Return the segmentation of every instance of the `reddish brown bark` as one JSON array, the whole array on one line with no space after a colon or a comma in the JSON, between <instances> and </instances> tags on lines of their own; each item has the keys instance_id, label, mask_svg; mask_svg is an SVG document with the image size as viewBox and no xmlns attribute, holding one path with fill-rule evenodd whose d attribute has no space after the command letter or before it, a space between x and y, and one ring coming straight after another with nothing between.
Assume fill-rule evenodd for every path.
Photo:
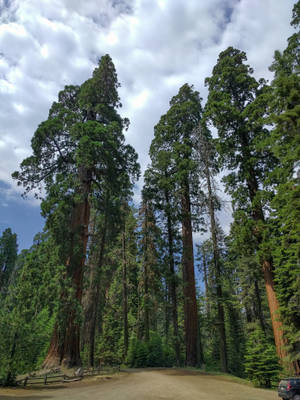
<instances>
[{"instance_id":1,"label":"reddish brown bark","mask_svg":"<svg viewBox=\"0 0 300 400\"><path fill-rule=\"evenodd\" d=\"M280 320L279 309L279 304L276 295L274 287L274 282L271 263L265 260L263 263L263 268L264 278L267 296L270 312L275 342L277 354L280 360L283 362L287 354L284 348L285 343L283 333L283 326Z\"/></svg>"},{"instance_id":2,"label":"reddish brown bark","mask_svg":"<svg viewBox=\"0 0 300 400\"><path fill-rule=\"evenodd\" d=\"M271 317L273 331L277 354L282 363L286 363L284 359L287 354L284 348L285 341L283 334L283 326L280 320L279 305L274 287L273 269L271 257L267 254L263 254L261 258L262 267L268 302L269 309ZM257 226L255 228L253 233L257 240L258 248L261 244L263 239L261 229L259 225L263 225L265 221L263 209L260 203L257 199L256 196L259 189L257 175L255 169L250 167L249 170L249 174L247 180L247 186L249 194L249 197L253 207L252 212L252 219L257 222ZM251 155L249 151L249 141L247 135L242 135L242 152L244 160L248 160L251 159Z\"/></svg>"},{"instance_id":3,"label":"reddish brown bark","mask_svg":"<svg viewBox=\"0 0 300 400\"><path fill-rule=\"evenodd\" d=\"M174 243L172 225L170 211L170 205L169 194L167 190L165 190L165 196L167 207L167 219L168 241L169 263L169 275L170 273L169 282L169 290L171 299L172 307L172 313L173 331L175 339L174 342L174 347L176 358L176 363L178 367L180 363L180 344L179 340L178 319L177 303L176 282L175 267L174 254L173 241Z\"/></svg>"},{"instance_id":4,"label":"reddish brown bark","mask_svg":"<svg viewBox=\"0 0 300 400\"><path fill-rule=\"evenodd\" d=\"M183 279L184 309L185 344L186 346L186 366L196 366L198 361L198 323L197 308L195 283L194 264L193 243L191 217L191 209L188 182L184 182L184 190L181 201L182 209L182 238L183 250L182 257Z\"/></svg>"},{"instance_id":5,"label":"reddish brown bark","mask_svg":"<svg viewBox=\"0 0 300 400\"><path fill-rule=\"evenodd\" d=\"M67 258L66 267L66 276L71 279L72 287L74 291L74 301L65 300L66 294L63 292L61 300L64 305L64 315L58 315L59 321L65 321L63 328L57 321L55 326L47 356L43 365L44 368L51 368L60 364L69 367L81 365L80 352L80 327L77 314L79 305L81 304L83 284L83 273L85 261L88 235L88 228L90 212L89 200L88 197L90 192L91 182L91 173L88 169L81 167L79 171L80 190L81 200L76 203L73 210L71 222L71 234L70 253Z\"/></svg>"},{"instance_id":6,"label":"reddish brown bark","mask_svg":"<svg viewBox=\"0 0 300 400\"><path fill-rule=\"evenodd\" d=\"M274 286L274 280L272 264L271 260L267 254L262 254L262 267L267 297L269 310L272 322L272 326L276 349L277 354L282 363L285 363L285 359L287 354L284 348L285 344L283 333L283 326L280 320L279 305L276 294ZM253 219L258 222L264 222L264 217L263 213L262 208L258 206L253 211ZM254 234L256 236L259 246L262 241L262 236L260 230L256 227ZM248 182L248 187L250 187L253 191L255 194L257 190L257 182L256 185L255 190L252 189ZM251 200L253 200L254 194L252 196L250 191Z\"/></svg>"}]
</instances>

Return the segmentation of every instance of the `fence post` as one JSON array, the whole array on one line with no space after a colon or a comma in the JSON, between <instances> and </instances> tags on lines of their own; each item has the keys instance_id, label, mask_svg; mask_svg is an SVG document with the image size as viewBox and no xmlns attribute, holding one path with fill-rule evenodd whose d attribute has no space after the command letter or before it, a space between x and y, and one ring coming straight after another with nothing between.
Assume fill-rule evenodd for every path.
<instances>
[{"instance_id":1,"label":"fence post","mask_svg":"<svg viewBox=\"0 0 300 400\"><path fill-rule=\"evenodd\" d=\"M47 373L44 378L44 385L48 384L47 383Z\"/></svg>"},{"instance_id":2,"label":"fence post","mask_svg":"<svg viewBox=\"0 0 300 400\"><path fill-rule=\"evenodd\" d=\"M28 375L24 380L24 388L27 384L28 378Z\"/></svg>"}]
</instances>

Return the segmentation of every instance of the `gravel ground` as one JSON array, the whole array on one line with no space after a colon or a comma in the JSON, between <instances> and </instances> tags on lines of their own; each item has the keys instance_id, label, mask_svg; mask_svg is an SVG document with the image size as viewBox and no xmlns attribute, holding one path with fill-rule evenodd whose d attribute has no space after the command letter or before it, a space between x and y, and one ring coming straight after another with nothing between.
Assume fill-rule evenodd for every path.
<instances>
[{"instance_id":1,"label":"gravel ground","mask_svg":"<svg viewBox=\"0 0 300 400\"><path fill-rule=\"evenodd\" d=\"M259 389L239 383L233 382L221 376L212 375L208 375L194 371L190 371L182 369L165 369L161 370L136 370L122 373L108 377L96 377L85 379L83 381L71 383L67 385L59 385L40 388L12 389L0 389L0 400L24 399L25 400L83 400L87 399L92 400L279 400L276 391Z\"/></svg>"}]
</instances>

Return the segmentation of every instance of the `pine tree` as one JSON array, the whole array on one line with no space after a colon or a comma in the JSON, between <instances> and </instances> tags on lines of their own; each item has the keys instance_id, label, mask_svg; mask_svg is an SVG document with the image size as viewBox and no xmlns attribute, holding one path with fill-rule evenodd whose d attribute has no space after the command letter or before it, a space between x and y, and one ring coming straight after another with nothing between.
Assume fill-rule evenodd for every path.
<instances>
[{"instance_id":1,"label":"pine tree","mask_svg":"<svg viewBox=\"0 0 300 400\"><path fill-rule=\"evenodd\" d=\"M245 362L245 370L249 379L259 386L270 388L274 383L277 384L278 380L278 376L280 369L275 349L273 344L267 341L263 332L260 328L256 328L252 333L250 333L246 349Z\"/></svg>"}]
</instances>

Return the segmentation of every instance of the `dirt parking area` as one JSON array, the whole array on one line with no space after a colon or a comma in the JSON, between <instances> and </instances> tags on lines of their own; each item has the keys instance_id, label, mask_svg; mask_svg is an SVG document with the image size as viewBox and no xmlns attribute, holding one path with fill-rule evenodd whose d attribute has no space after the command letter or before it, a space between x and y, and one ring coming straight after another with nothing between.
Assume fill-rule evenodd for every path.
<instances>
[{"instance_id":1,"label":"dirt parking area","mask_svg":"<svg viewBox=\"0 0 300 400\"><path fill-rule=\"evenodd\" d=\"M92 400L279 400L276 391L259 389L243 384L230 381L225 377L213 375L207 375L199 372L182 369L165 369L161 370L136 370L122 373L109 377L95 377L81 381L67 384L41 388L11 389L0 389L0 400L24 399L25 400L83 400L87 399Z\"/></svg>"}]
</instances>

